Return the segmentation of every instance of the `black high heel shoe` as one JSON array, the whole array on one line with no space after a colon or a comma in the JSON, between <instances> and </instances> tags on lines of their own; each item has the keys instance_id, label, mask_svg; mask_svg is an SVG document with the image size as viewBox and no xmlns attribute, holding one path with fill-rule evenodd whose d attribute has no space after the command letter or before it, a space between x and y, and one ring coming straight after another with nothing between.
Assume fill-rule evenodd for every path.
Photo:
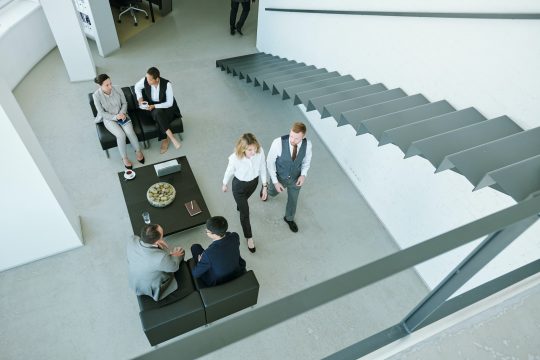
<instances>
[{"instance_id":1,"label":"black high heel shoe","mask_svg":"<svg viewBox=\"0 0 540 360\"><path fill-rule=\"evenodd\" d=\"M246 238L248 250L252 253L255 253L256 252L256 248L255 246L252 248L249 247L249 243L247 239Z\"/></svg>"},{"instance_id":2,"label":"black high heel shoe","mask_svg":"<svg viewBox=\"0 0 540 360\"><path fill-rule=\"evenodd\" d=\"M136 158L137 160L140 164L144 164L145 162L145 158L141 151L137 151L136 154L136 156L139 152L142 156L143 155L141 160L140 160Z\"/></svg>"}]
</instances>

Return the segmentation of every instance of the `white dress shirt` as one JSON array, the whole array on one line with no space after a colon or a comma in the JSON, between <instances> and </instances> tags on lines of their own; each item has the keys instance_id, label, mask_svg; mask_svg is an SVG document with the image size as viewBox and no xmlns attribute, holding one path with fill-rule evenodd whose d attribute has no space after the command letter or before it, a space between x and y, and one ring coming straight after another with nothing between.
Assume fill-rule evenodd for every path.
<instances>
[{"instance_id":1,"label":"white dress shirt","mask_svg":"<svg viewBox=\"0 0 540 360\"><path fill-rule=\"evenodd\" d=\"M274 184L278 182L276 170L276 159L281 156L282 150L282 141L281 137L274 139L269 150L267 160L267 165L271 180ZM301 175L305 177L309 171L312 155L312 145L310 140L307 140L306 151L305 155L302 161L301 168ZM299 154L301 147L303 143L299 142L297 149L297 154ZM289 148L292 158L293 146L289 142Z\"/></svg>"},{"instance_id":2,"label":"white dress shirt","mask_svg":"<svg viewBox=\"0 0 540 360\"><path fill-rule=\"evenodd\" d=\"M168 108L173 106L174 97L171 83L170 80L167 84L166 93L166 98L163 103L155 104L155 108ZM145 77L144 77L136 83L134 87L137 99L137 100L143 98L142 91L144 88ZM161 80L157 86L150 85L151 90L150 99L154 102L159 102L159 97Z\"/></svg>"},{"instance_id":3,"label":"white dress shirt","mask_svg":"<svg viewBox=\"0 0 540 360\"><path fill-rule=\"evenodd\" d=\"M265 154L263 148L260 147L259 153L255 153L254 157L248 158L245 156L239 159L236 153L230 154L228 165L223 178L223 185L227 185L233 176L233 175L239 180L247 182L253 180L259 175L263 184L267 184L267 178L265 162Z\"/></svg>"}]
</instances>

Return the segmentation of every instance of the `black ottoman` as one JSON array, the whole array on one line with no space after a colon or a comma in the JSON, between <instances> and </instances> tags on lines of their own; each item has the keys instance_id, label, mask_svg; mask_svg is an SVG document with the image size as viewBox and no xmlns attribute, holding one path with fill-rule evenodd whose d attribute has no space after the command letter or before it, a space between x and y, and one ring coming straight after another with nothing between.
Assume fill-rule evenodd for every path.
<instances>
[{"instance_id":1,"label":"black ottoman","mask_svg":"<svg viewBox=\"0 0 540 360\"><path fill-rule=\"evenodd\" d=\"M251 269L238 277L226 283L210 287L206 287L199 279L194 279L195 285L201 296L205 311L206 317L206 322L210 323L256 304L258 299L259 285L254 273ZM194 266L194 261L190 259L187 264L191 270Z\"/></svg>"},{"instance_id":2,"label":"black ottoman","mask_svg":"<svg viewBox=\"0 0 540 360\"><path fill-rule=\"evenodd\" d=\"M206 324L204 307L199 294L195 289L187 264L184 262L180 263L179 284L180 288L176 291L180 291L179 297L181 299L169 304L166 298L158 302L147 296L138 296L138 300L140 309L140 317L143 329L151 345L153 346L199 327Z\"/></svg>"}]
</instances>

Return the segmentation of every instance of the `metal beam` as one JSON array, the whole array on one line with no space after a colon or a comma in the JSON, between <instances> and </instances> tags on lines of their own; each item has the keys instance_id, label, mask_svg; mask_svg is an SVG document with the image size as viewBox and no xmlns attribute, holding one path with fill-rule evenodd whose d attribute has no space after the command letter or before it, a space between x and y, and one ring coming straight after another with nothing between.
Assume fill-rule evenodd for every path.
<instances>
[{"instance_id":1,"label":"metal beam","mask_svg":"<svg viewBox=\"0 0 540 360\"><path fill-rule=\"evenodd\" d=\"M177 359L180 353L183 359L197 358L271 327L369 285L468 243L488 234L495 232L531 216L536 216L540 211L540 196L522 202L423 242L410 247L308 288L232 318L209 327L203 330L158 348L152 352L142 355L137 359Z\"/></svg>"},{"instance_id":2,"label":"metal beam","mask_svg":"<svg viewBox=\"0 0 540 360\"><path fill-rule=\"evenodd\" d=\"M480 270L534 223L538 220L538 215L536 214L511 225L490 235L478 246L434 289L403 319L403 323L407 331L412 332L422 325L430 315L443 305L445 301L470 279Z\"/></svg>"},{"instance_id":3,"label":"metal beam","mask_svg":"<svg viewBox=\"0 0 540 360\"><path fill-rule=\"evenodd\" d=\"M540 272L540 259L530 263L492 280L451 299L446 301L442 307L435 313L422 325L418 329L429 325L447 316L465 308L516 283ZM402 323L392 326L360 341L324 358L324 360L355 360L402 338L410 334L405 329Z\"/></svg>"}]
</instances>

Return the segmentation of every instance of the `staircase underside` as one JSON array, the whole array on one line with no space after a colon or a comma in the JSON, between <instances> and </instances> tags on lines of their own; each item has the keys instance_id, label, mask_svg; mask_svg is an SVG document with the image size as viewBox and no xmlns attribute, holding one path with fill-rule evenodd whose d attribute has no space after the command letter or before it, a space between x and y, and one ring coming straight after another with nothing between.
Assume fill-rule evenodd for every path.
<instances>
[{"instance_id":1,"label":"staircase underside","mask_svg":"<svg viewBox=\"0 0 540 360\"><path fill-rule=\"evenodd\" d=\"M473 185L475 190L489 186L510 196L519 202L534 192L540 190L540 127L525 131L507 116L488 119L473 107L460 110L456 109L445 100L431 102L421 94L406 94L401 88L389 89L382 83L371 84L365 79L356 80L352 76L340 74L264 53L256 53L216 61L216 67L272 94L281 96L283 100L291 99L294 105L304 104L308 111L319 111L321 118L332 117L337 121L337 126L352 126L358 135L370 133L379 141L379 145L393 144L399 147L406 157L417 155L427 159L435 168L437 172L450 169L466 177Z\"/></svg>"}]
</instances>

